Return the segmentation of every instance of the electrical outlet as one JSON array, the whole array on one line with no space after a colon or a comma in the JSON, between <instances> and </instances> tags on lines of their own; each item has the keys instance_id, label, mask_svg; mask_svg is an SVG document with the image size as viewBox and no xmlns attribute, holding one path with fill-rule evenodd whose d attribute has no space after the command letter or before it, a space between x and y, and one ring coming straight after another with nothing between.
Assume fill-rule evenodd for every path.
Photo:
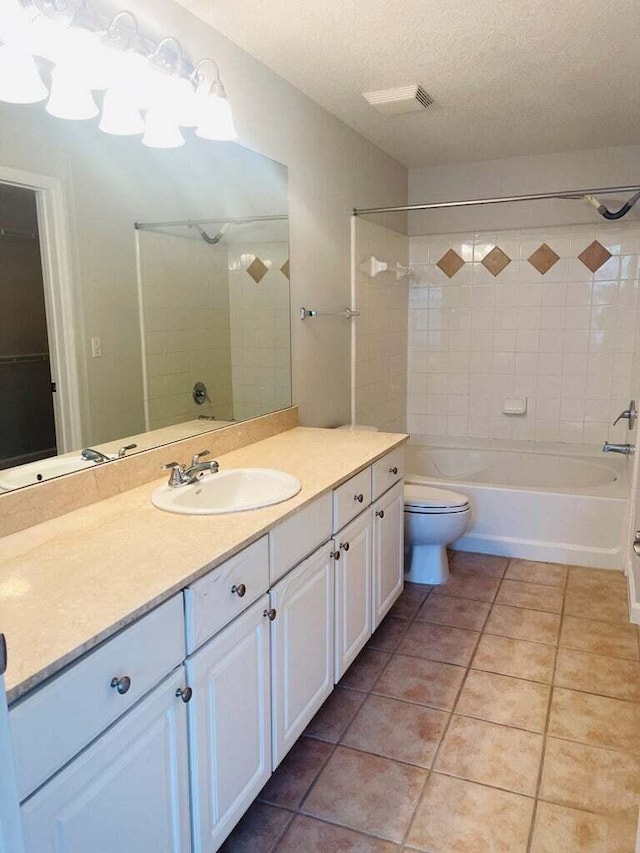
<instances>
[{"instance_id":1,"label":"electrical outlet","mask_svg":"<svg viewBox=\"0 0 640 853\"><path fill-rule=\"evenodd\" d=\"M96 336L91 338L91 342L92 358L101 358L102 356L101 342L100 338Z\"/></svg>"}]
</instances>

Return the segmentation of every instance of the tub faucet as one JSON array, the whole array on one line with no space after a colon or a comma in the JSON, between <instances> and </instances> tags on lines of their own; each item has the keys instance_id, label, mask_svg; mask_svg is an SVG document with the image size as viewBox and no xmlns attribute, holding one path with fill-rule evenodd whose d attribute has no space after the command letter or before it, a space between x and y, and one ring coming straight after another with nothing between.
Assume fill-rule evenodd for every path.
<instances>
[{"instance_id":1,"label":"tub faucet","mask_svg":"<svg viewBox=\"0 0 640 853\"><path fill-rule=\"evenodd\" d=\"M605 453L611 452L626 455L630 455L634 454L635 450L635 446L629 443L623 444L616 444L605 441L602 450Z\"/></svg>"}]
</instances>

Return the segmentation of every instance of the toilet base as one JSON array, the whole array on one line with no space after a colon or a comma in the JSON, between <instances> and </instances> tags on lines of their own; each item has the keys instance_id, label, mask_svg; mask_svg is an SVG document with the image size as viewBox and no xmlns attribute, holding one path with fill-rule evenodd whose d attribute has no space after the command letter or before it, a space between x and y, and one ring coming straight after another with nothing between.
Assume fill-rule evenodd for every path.
<instances>
[{"instance_id":1,"label":"toilet base","mask_svg":"<svg viewBox=\"0 0 640 853\"><path fill-rule=\"evenodd\" d=\"M449 568L446 547L435 544L428 545L416 545L409 547L405 567L405 581L413 583L436 585L445 584L449 577Z\"/></svg>"}]
</instances>

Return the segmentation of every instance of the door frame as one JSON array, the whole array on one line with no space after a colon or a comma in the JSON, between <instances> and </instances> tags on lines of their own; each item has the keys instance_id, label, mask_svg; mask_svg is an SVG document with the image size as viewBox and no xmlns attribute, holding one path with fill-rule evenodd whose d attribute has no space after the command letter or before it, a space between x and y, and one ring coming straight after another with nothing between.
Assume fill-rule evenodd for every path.
<instances>
[{"instance_id":1,"label":"door frame","mask_svg":"<svg viewBox=\"0 0 640 853\"><path fill-rule=\"evenodd\" d=\"M35 191L36 197L45 307L52 375L58 386L58 390L53 396L57 451L59 455L81 447L81 419L78 351L75 332L81 328L74 296L79 278L72 260L68 210L63 181L59 178L32 173L0 165L0 183L22 187Z\"/></svg>"}]
</instances>

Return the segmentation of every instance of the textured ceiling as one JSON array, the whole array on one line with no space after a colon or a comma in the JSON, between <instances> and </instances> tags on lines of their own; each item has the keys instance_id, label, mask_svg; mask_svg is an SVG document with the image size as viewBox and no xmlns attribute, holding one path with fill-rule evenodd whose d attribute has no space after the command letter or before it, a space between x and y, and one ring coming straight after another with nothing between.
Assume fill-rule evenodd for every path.
<instances>
[{"instance_id":1,"label":"textured ceiling","mask_svg":"<svg viewBox=\"0 0 640 853\"><path fill-rule=\"evenodd\" d=\"M340 0L177 0L396 159L409 166L490 159L529 154L640 143L640 0ZM436 102L424 113L390 117L378 113L362 99L362 92L401 86L420 82Z\"/></svg>"}]
</instances>

